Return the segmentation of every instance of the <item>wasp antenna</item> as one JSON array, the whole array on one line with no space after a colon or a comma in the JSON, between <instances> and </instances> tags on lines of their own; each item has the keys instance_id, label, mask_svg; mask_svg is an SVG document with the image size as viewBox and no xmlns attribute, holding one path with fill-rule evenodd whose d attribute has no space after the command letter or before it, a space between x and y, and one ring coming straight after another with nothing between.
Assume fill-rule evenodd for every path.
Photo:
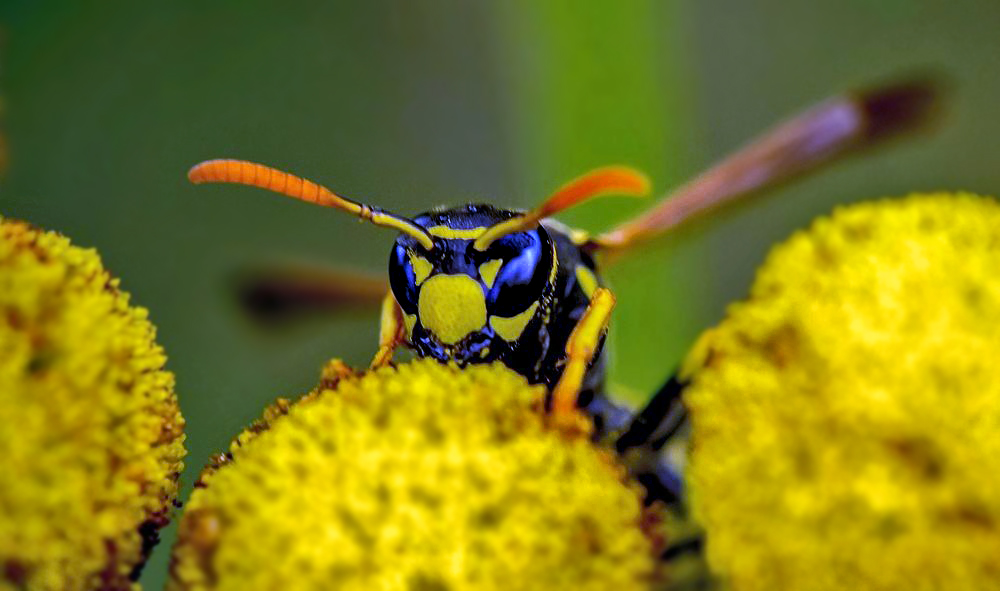
<instances>
[{"instance_id":1,"label":"wasp antenna","mask_svg":"<svg viewBox=\"0 0 1000 591\"><path fill-rule=\"evenodd\" d=\"M515 217L490 227L472 244L477 250L484 251L496 240L503 236L524 230L534 226L542 219L598 196L613 194L644 197L650 195L650 180L642 173L626 166L610 166L593 170L567 183L558 189L540 205L520 216Z\"/></svg>"},{"instance_id":2,"label":"wasp antenna","mask_svg":"<svg viewBox=\"0 0 1000 591\"><path fill-rule=\"evenodd\" d=\"M408 219L340 196L321 185L294 175L260 164L242 160L224 159L216 159L203 162L192 167L188 173L188 178L193 184L210 183L230 183L254 186L314 204L339 209L379 226L391 228L417 239L425 249L432 250L434 245L433 238L422 228Z\"/></svg>"}]
</instances>

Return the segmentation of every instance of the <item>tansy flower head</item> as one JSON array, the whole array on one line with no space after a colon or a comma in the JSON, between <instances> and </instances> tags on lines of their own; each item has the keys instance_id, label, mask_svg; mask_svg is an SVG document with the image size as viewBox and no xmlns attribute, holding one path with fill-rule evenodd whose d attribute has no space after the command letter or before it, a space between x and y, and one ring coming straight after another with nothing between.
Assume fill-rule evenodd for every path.
<instances>
[{"instance_id":1,"label":"tansy flower head","mask_svg":"<svg viewBox=\"0 0 1000 591\"><path fill-rule=\"evenodd\" d=\"M438 591L651 589L657 564L653 542L645 531L640 489L628 482L612 456L594 446L585 435L570 435L547 428L541 409L544 392L501 365L458 368L423 360L325 384L297 404L279 403L258 423L235 441L227 462L207 471L186 508L172 565L172 589L310 589Z\"/></svg>"},{"instance_id":2,"label":"tansy flower head","mask_svg":"<svg viewBox=\"0 0 1000 591\"><path fill-rule=\"evenodd\" d=\"M158 529L166 523L176 492L183 451L182 421L173 392L173 376L162 369L165 359L144 309L128 306L128 297L102 267L96 252L71 246L67 238L14 221L0 219L0 496L0 589L78 590L130 588L130 576L144 560Z\"/></svg>"},{"instance_id":3,"label":"tansy flower head","mask_svg":"<svg viewBox=\"0 0 1000 591\"><path fill-rule=\"evenodd\" d=\"M694 421L690 473L695 508L707 531L708 563L736 590L1000 589L1000 253L1000 208L994 200L974 196L937 194L864 204L842 209L776 248L759 272L748 301L732 306L721 325L705 334L687 362L686 373L693 381L685 396Z\"/></svg>"}]
</instances>

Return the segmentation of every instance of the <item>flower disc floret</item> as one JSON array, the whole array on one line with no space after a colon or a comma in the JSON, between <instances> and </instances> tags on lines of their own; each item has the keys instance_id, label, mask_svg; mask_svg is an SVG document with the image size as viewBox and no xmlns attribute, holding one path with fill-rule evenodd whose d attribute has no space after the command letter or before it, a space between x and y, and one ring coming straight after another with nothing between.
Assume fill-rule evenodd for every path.
<instances>
[{"instance_id":1,"label":"flower disc floret","mask_svg":"<svg viewBox=\"0 0 1000 591\"><path fill-rule=\"evenodd\" d=\"M520 589L648 589L656 568L651 542L642 529L641 491L627 480L614 458L582 436L569 435L547 428L541 408L545 392L501 365L458 368L426 360L340 380L334 389L321 388L294 405L282 402L265 414L265 419L236 439L227 461L206 472L183 517L172 569L173 589L310 589L440 591Z\"/></svg>"},{"instance_id":2,"label":"flower disc floret","mask_svg":"<svg viewBox=\"0 0 1000 591\"><path fill-rule=\"evenodd\" d=\"M163 369L166 357L154 340L155 332L144 309L128 305L128 297L103 267L95 251L72 246L66 238L16 221L0 219L0 481L0 589L74 590L131 588L131 580L172 510L183 454L183 423L176 404L173 375Z\"/></svg>"},{"instance_id":3,"label":"flower disc floret","mask_svg":"<svg viewBox=\"0 0 1000 591\"><path fill-rule=\"evenodd\" d=\"M758 273L749 300L733 305L722 324L705 334L687 361L686 373L693 382L684 396L694 421L689 479L697 515L707 528L709 564L735 589L869 590L1000 589L1000 313L1000 207L992 198L937 194L868 203L840 209L776 247Z\"/></svg>"}]
</instances>

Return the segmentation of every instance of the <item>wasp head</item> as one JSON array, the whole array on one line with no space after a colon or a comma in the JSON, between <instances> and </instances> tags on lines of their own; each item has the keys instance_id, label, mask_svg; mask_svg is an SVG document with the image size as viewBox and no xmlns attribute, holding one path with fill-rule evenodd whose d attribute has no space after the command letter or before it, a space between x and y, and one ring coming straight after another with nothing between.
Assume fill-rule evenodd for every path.
<instances>
[{"instance_id":1,"label":"wasp head","mask_svg":"<svg viewBox=\"0 0 1000 591\"><path fill-rule=\"evenodd\" d=\"M502 236L480 251L472 243L490 227L521 214L487 205L468 205L457 208L432 212L418 216L413 220L434 237L434 248L427 250L411 236L403 235L397 238L389 263L390 285L395 298L403 312L410 345L421 355L461 363L486 362L501 358L523 340L537 334L551 297L555 274L555 254L553 242L542 226Z\"/></svg>"}]
</instances>

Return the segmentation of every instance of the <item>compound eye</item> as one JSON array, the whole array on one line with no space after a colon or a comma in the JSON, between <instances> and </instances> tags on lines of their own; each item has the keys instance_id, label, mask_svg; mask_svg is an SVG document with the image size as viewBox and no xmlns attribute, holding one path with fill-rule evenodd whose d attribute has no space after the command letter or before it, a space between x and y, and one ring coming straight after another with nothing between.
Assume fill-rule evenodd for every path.
<instances>
[{"instance_id":1,"label":"compound eye","mask_svg":"<svg viewBox=\"0 0 1000 591\"><path fill-rule=\"evenodd\" d=\"M487 302L492 314L505 317L513 316L524 311L541 296L548 281L552 263L551 247L543 230L540 228L533 231L515 234L502 238L493 244L486 254L490 259L500 258L504 260L487 297Z\"/></svg>"},{"instance_id":2,"label":"compound eye","mask_svg":"<svg viewBox=\"0 0 1000 591\"><path fill-rule=\"evenodd\" d=\"M406 248L397 243L390 256L389 265L389 278L391 290L403 311L408 314L417 314L418 288L416 274L411 261L410 256Z\"/></svg>"}]
</instances>

